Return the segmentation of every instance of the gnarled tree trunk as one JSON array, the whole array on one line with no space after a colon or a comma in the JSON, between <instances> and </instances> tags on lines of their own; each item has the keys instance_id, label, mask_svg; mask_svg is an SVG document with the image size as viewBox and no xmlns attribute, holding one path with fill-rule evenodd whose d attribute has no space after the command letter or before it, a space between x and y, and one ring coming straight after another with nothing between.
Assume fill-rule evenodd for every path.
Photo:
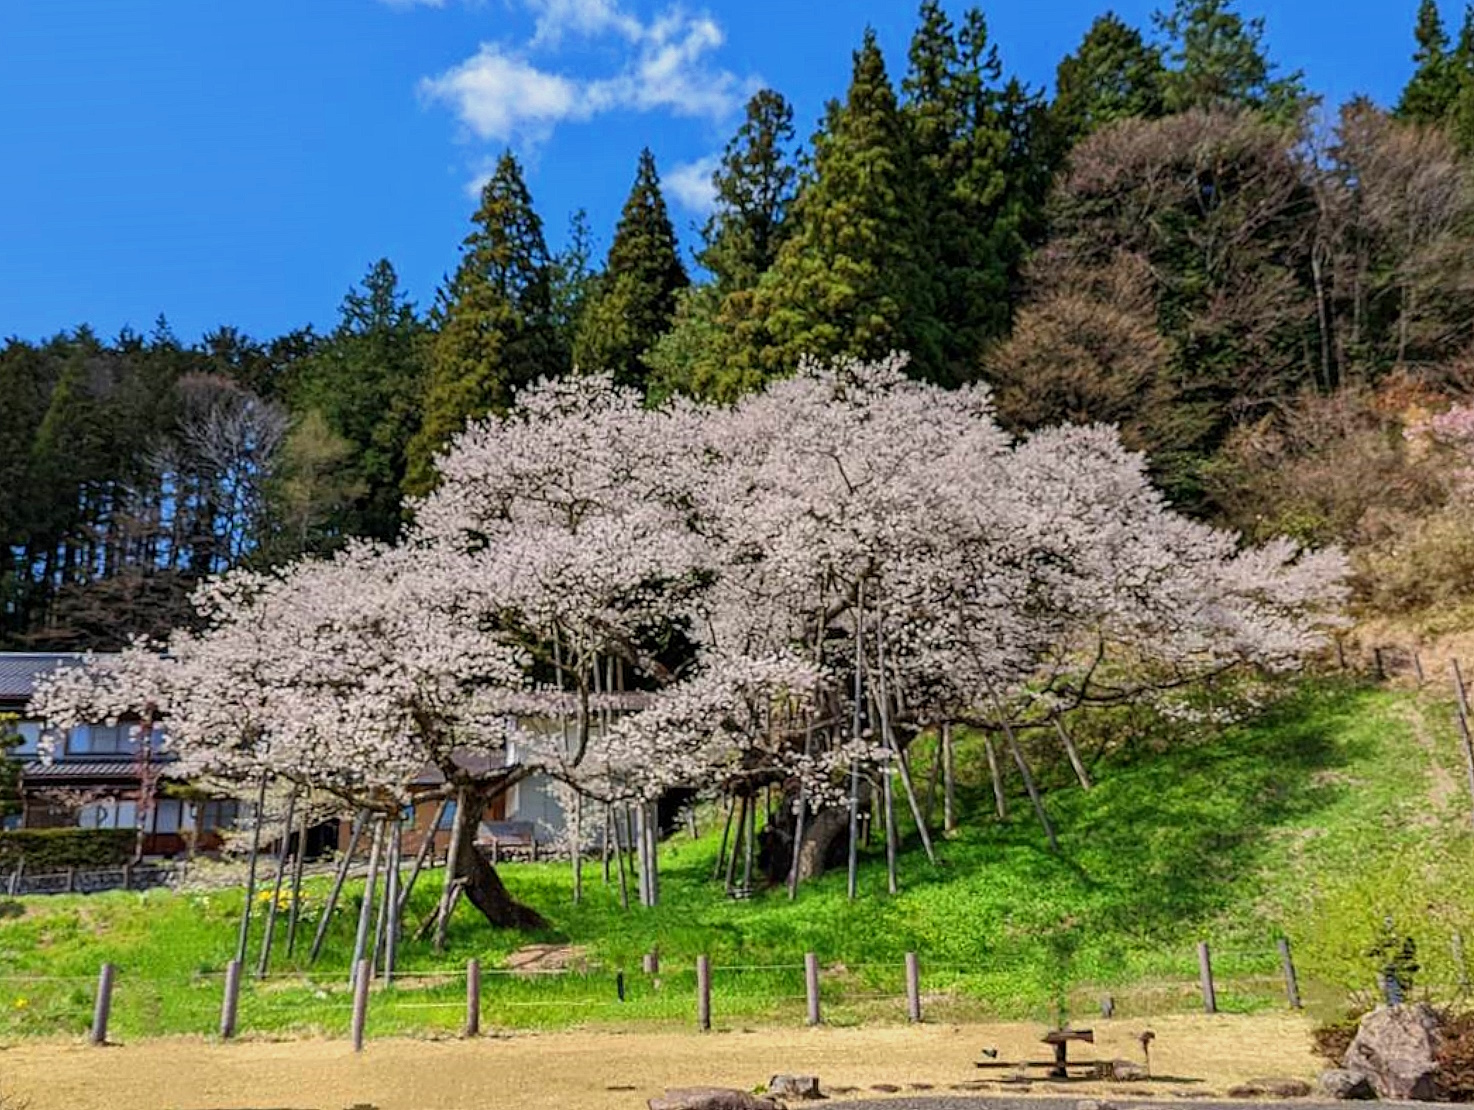
<instances>
[{"instance_id":1,"label":"gnarled tree trunk","mask_svg":"<svg viewBox=\"0 0 1474 1110\"><path fill-rule=\"evenodd\" d=\"M447 875L447 883L463 879L463 894L493 926L523 930L545 929L549 924L535 910L518 902L510 895L495 869L475 845L475 837L481 814L500 790L488 793L468 789L466 793L467 819L458 822L459 842L454 854L456 859L455 875Z\"/></svg>"}]
</instances>

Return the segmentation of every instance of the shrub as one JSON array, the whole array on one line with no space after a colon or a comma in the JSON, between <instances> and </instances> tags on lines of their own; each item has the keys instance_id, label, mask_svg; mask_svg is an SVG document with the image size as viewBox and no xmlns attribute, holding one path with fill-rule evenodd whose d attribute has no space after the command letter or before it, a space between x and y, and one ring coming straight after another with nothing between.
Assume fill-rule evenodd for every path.
<instances>
[{"instance_id":1,"label":"shrub","mask_svg":"<svg viewBox=\"0 0 1474 1110\"><path fill-rule=\"evenodd\" d=\"M95 868L119 866L131 858L137 834L132 829L100 829L54 828L50 829L28 829L0 832L0 867L10 869L22 860L27 871L38 872L75 868Z\"/></svg>"}]
</instances>

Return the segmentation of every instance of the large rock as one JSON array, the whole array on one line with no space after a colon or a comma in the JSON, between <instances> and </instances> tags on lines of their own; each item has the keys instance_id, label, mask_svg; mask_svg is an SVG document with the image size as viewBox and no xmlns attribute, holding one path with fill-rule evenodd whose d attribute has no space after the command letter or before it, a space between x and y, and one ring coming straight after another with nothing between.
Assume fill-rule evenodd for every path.
<instances>
[{"instance_id":1,"label":"large rock","mask_svg":"<svg viewBox=\"0 0 1474 1110\"><path fill-rule=\"evenodd\" d=\"M1376 1093L1368 1076L1363 1073L1344 1069L1333 1069L1325 1072L1319 1077L1318 1086L1319 1093L1328 1098L1339 1100L1371 1100L1376 1098Z\"/></svg>"},{"instance_id":2,"label":"large rock","mask_svg":"<svg viewBox=\"0 0 1474 1110\"><path fill-rule=\"evenodd\" d=\"M1290 1099L1307 1097L1311 1092L1311 1085L1303 1080L1288 1078L1257 1078L1231 1088L1227 1092L1230 1097L1254 1099Z\"/></svg>"},{"instance_id":3,"label":"large rock","mask_svg":"<svg viewBox=\"0 0 1474 1110\"><path fill-rule=\"evenodd\" d=\"M787 1100L810 1100L823 1098L818 1076L781 1074L772 1076L768 1084L767 1092L771 1097Z\"/></svg>"},{"instance_id":4,"label":"large rock","mask_svg":"<svg viewBox=\"0 0 1474 1110\"><path fill-rule=\"evenodd\" d=\"M1382 1099L1434 1101L1440 1097L1437 1057L1440 1040L1440 1020L1431 1007L1421 1004L1380 1007L1362 1018L1356 1035L1343 1060L1344 1069L1367 1076L1376 1094Z\"/></svg>"},{"instance_id":5,"label":"large rock","mask_svg":"<svg viewBox=\"0 0 1474 1110\"><path fill-rule=\"evenodd\" d=\"M781 1105L773 1099L757 1097L748 1092L736 1089L705 1087L667 1089L663 1097L648 1100L649 1110L781 1110Z\"/></svg>"}]
</instances>

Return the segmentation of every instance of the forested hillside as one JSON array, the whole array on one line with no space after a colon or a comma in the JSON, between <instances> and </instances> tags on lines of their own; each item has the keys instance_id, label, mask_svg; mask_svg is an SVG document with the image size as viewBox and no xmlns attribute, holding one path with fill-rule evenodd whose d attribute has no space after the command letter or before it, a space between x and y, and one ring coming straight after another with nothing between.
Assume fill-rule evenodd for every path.
<instances>
[{"instance_id":1,"label":"forested hillside","mask_svg":"<svg viewBox=\"0 0 1474 1110\"><path fill-rule=\"evenodd\" d=\"M177 339L162 319L150 333L101 338L84 326L38 343L11 338L0 351L0 648L102 648L188 620L188 589L209 573L334 549L355 535L392 540L401 526L401 496L434 488L436 454L470 418L507 409L522 385L583 370L609 371L656 403L679 392L725 402L793 371L801 358L910 352L909 374L944 385L988 381L1004 424L1015 432L1062 421L1118 423L1176 506L1259 539L1281 533L1353 552L1359 605L1372 614L1414 615L1474 595L1474 526L1468 524L1474 444L1474 179L1474 10L1457 29L1445 26L1433 0L1408 13L1417 69L1397 105L1327 104L1265 54L1262 23L1227 0L1179 0L1143 29L1102 14L1044 92L1013 78L980 10L953 21L934 0L924 0L903 66L891 68L871 34L854 51L852 77L806 142L781 91L758 92L716 171L716 206L697 243L678 243L652 154L640 152L628 198L601 264L586 219L574 213L565 249L553 253L518 160L505 154L484 186L456 265L428 306L412 304L384 259L344 298L339 318L275 338L251 338L226 325L195 341Z\"/></svg>"}]
</instances>

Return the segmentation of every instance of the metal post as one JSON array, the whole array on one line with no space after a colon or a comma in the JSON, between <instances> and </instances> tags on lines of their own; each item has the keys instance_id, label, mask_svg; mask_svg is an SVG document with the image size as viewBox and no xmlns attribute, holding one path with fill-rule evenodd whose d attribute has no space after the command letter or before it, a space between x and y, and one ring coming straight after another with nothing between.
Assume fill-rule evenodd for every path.
<instances>
[{"instance_id":1,"label":"metal post","mask_svg":"<svg viewBox=\"0 0 1474 1110\"><path fill-rule=\"evenodd\" d=\"M917 954L913 952L907 952L905 958L906 987L908 1010L908 1020L913 1023L920 1023L922 1019L920 992L919 965Z\"/></svg>"},{"instance_id":2,"label":"metal post","mask_svg":"<svg viewBox=\"0 0 1474 1110\"><path fill-rule=\"evenodd\" d=\"M225 976L224 991L220 1023L220 1036L224 1039L230 1039L235 1035L237 1024L241 963L233 959L228 963Z\"/></svg>"},{"instance_id":3,"label":"metal post","mask_svg":"<svg viewBox=\"0 0 1474 1110\"><path fill-rule=\"evenodd\" d=\"M479 960L471 957L467 964L467 981L466 1012L464 1036L473 1037L479 1034L480 1010L480 992L481 982Z\"/></svg>"},{"instance_id":4,"label":"metal post","mask_svg":"<svg viewBox=\"0 0 1474 1110\"><path fill-rule=\"evenodd\" d=\"M1209 946L1206 942L1199 942L1197 947L1200 969L1200 981L1205 1011L1209 1014L1217 1014L1216 994L1213 978Z\"/></svg>"},{"instance_id":5,"label":"metal post","mask_svg":"<svg viewBox=\"0 0 1474 1110\"><path fill-rule=\"evenodd\" d=\"M1287 938L1280 938L1278 943L1284 974L1288 1001L1291 1008L1300 1009L1302 1005L1298 988L1297 977L1291 954L1290 945Z\"/></svg>"},{"instance_id":6,"label":"metal post","mask_svg":"<svg viewBox=\"0 0 1474 1110\"><path fill-rule=\"evenodd\" d=\"M697 957L697 1016L699 1029L706 1031L711 1029L711 972L709 956L702 955Z\"/></svg>"},{"instance_id":7,"label":"metal post","mask_svg":"<svg viewBox=\"0 0 1474 1110\"><path fill-rule=\"evenodd\" d=\"M815 1026L821 1023L819 966L816 953L808 952L804 956L807 1005L807 1025Z\"/></svg>"},{"instance_id":8,"label":"metal post","mask_svg":"<svg viewBox=\"0 0 1474 1110\"><path fill-rule=\"evenodd\" d=\"M90 1037L91 1044L98 1046L106 1044L115 970L114 964L104 962L100 972Z\"/></svg>"}]
</instances>

